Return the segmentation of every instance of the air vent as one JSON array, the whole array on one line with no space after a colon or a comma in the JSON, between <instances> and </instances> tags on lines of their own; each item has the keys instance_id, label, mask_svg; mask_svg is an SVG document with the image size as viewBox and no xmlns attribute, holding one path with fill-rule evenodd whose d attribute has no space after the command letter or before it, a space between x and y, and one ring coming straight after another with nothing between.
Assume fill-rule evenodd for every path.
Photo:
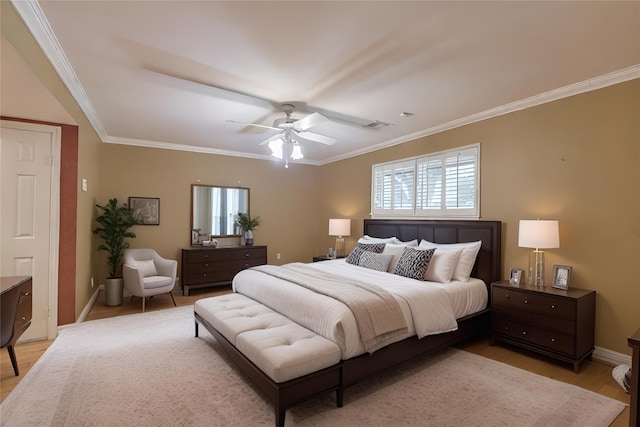
<instances>
[{"instance_id":1,"label":"air vent","mask_svg":"<svg viewBox=\"0 0 640 427\"><path fill-rule=\"evenodd\" d=\"M364 127L371 128L387 127L392 125L394 124L377 120L375 121L362 126Z\"/></svg>"}]
</instances>

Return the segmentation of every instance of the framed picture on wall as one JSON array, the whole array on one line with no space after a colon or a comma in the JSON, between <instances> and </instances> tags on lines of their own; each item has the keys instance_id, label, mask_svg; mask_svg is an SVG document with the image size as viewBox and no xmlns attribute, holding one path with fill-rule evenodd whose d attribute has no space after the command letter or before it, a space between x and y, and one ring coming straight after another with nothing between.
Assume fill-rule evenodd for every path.
<instances>
[{"instance_id":1,"label":"framed picture on wall","mask_svg":"<svg viewBox=\"0 0 640 427\"><path fill-rule=\"evenodd\" d=\"M570 266L554 265L553 268L552 283L552 287L565 290L568 289L569 280L572 269L572 267Z\"/></svg>"},{"instance_id":2,"label":"framed picture on wall","mask_svg":"<svg viewBox=\"0 0 640 427\"><path fill-rule=\"evenodd\" d=\"M137 197L129 197L129 206L133 211L134 218L137 225L159 225L159 215L160 209L159 210L160 198Z\"/></svg>"},{"instance_id":3,"label":"framed picture on wall","mask_svg":"<svg viewBox=\"0 0 640 427\"><path fill-rule=\"evenodd\" d=\"M520 284L523 278L523 273L525 271L521 268L512 268L510 269L509 282L511 284Z\"/></svg>"}]
</instances>

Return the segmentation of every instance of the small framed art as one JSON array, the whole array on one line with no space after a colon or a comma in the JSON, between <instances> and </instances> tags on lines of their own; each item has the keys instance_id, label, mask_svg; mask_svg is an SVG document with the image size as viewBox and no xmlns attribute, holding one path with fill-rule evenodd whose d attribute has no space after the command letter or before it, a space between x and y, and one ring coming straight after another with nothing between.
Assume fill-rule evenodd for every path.
<instances>
[{"instance_id":1,"label":"small framed art","mask_svg":"<svg viewBox=\"0 0 640 427\"><path fill-rule=\"evenodd\" d=\"M569 279L571 274L572 268L571 266L555 265L553 267L552 283L552 287L565 290L568 289Z\"/></svg>"},{"instance_id":2,"label":"small framed art","mask_svg":"<svg viewBox=\"0 0 640 427\"><path fill-rule=\"evenodd\" d=\"M518 284L518 285L522 282L524 270L521 268L512 268L510 269L509 282L511 284Z\"/></svg>"},{"instance_id":3,"label":"small framed art","mask_svg":"<svg viewBox=\"0 0 640 427\"><path fill-rule=\"evenodd\" d=\"M160 200L159 198L137 197L129 197L129 206L133 211L134 218L137 225L159 225L159 206Z\"/></svg>"}]
</instances>

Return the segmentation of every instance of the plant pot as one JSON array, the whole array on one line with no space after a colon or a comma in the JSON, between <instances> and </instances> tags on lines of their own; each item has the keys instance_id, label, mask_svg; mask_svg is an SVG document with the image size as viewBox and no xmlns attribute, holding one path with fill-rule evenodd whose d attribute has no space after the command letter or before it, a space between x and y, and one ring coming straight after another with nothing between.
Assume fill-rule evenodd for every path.
<instances>
[{"instance_id":1,"label":"plant pot","mask_svg":"<svg viewBox=\"0 0 640 427\"><path fill-rule=\"evenodd\" d=\"M251 230L247 230L244 234L245 245L249 245L249 246L253 245L253 235Z\"/></svg>"},{"instance_id":2,"label":"plant pot","mask_svg":"<svg viewBox=\"0 0 640 427\"><path fill-rule=\"evenodd\" d=\"M122 304L123 300L123 278L121 277L119 278L109 278L105 279L105 304L108 306L118 306Z\"/></svg>"}]
</instances>

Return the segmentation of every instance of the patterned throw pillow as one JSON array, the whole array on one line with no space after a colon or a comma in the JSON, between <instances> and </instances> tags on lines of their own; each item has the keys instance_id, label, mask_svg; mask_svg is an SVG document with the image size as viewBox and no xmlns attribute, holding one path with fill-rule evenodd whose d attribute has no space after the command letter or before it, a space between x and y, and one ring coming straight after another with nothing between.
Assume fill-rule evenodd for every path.
<instances>
[{"instance_id":1,"label":"patterned throw pillow","mask_svg":"<svg viewBox=\"0 0 640 427\"><path fill-rule=\"evenodd\" d=\"M425 279L425 273L431 259L436 249L415 249L411 247L406 247L395 268L393 273L402 276L424 281Z\"/></svg>"},{"instance_id":2,"label":"patterned throw pillow","mask_svg":"<svg viewBox=\"0 0 640 427\"><path fill-rule=\"evenodd\" d=\"M367 251L369 252L380 253L384 250L385 243L377 243L371 244L357 243L350 253L346 258L346 262L355 265L359 264L360 257L363 252Z\"/></svg>"},{"instance_id":3,"label":"patterned throw pillow","mask_svg":"<svg viewBox=\"0 0 640 427\"><path fill-rule=\"evenodd\" d=\"M392 255L387 255L366 251L361 254L358 265L370 269L386 272L393 257Z\"/></svg>"}]
</instances>

